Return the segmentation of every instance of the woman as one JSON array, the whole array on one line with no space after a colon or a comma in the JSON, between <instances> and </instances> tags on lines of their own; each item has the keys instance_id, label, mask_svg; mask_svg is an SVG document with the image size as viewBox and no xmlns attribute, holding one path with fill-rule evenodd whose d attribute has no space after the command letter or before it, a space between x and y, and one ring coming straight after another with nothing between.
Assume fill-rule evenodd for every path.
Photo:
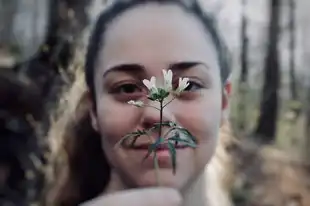
<instances>
[{"instance_id":1,"label":"woman","mask_svg":"<svg viewBox=\"0 0 310 206\"><path fill-rule=\"evenodd\" d=\"M56 144L62 148L55 151L56 163L53 168L54 182L47 199L48 204L69 206L84 203L88 205L170 205L207 205L203 197L201 177L215 151L220 126L225 119L225 112L228 106L227 95L229 85L226 81L230 72L228 64L226 50L210 18L204 15L197 3L186 4L177 0L132 0L113 3L99 16L90 40L86 58L85 71L87 88L74 111L67 110L70 114L63 114L50 133L53 141L56 135L62 140ZM159 176L162 188L153 189L157 184L153 165L149 162L141 163L146 151L142 149L114 148L123 136L138 129L146 129L158 121L160 116L157 110L149 107L137 108L126 103L131 100L143 99L146 89L141 83L143 79L150 79L153 75L160 81L163 69L173 71L174 78L185 77L189 78L189 85L181 95L165 108L163 116L164 121L174 121L186 128L197 138L197 149L187 148L177 149L177 172L173 175L171 163L167 163L164 158L160 162ZM197 201L193 204L193 198Z\"/></svg>"}]
</instances>

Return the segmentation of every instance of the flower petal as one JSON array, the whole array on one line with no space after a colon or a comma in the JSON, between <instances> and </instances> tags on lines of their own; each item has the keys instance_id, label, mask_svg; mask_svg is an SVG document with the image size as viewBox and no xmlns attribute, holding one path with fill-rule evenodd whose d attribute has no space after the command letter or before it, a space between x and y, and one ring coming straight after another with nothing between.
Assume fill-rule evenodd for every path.
<instances>
[{"instance_id":1,"label":"flower petal","mask_svg":"<svg viewBox=\"0 0 310 206\"><path fill-rule=\"evenodd\" d=\"M156 88L156 79L153 75L150 80L151 86L154 88Z\"/></svg>"},{"instance_id":2,"label":"flower petal","mask_svg":"<svg viewBox=\"0 0 310 206\"><path fill-rule=\"evenodd\" d=\"M127 104L135 105L133 106L139 107L143 107L144 106L144 102L142 101L137 101L131 100L127 102L129 103Z\"/></svg>"},{"instance_id":3,"label":"flower petal","mask_svg":"<svg viewBox=\"0 0 310 206\"><path fill-rule=\"evenodd\" d=\"M170 82L172 82L172 80L173 74L171 70L168 70L167 75Z\"/></svg>"},{"instance_id":4,"label":"flower petal","mask_svg":"<svg viewBox=\"0 0 310 206\"><path fill-rule=\"evenodd\" d=\"M150 90L152 87L152 85L150 81L146 79L144 79L143 82L144 85Z\"/></svg>"},{"instance_id":5,"label":"flower petal","mask_svg":"<svg viewBox=\"0 0 310 206\"><path fill-rule=\"evenodd\" d=\"M156 86L156 79L153 75L150 80L145 79L143 80L143 84L147 87L150 93L157 93L158 91L157 87Z\"/></svg>"},{"instance_id":6,"label":"flower petal","mask_svg":"<svg viewBox=\"0 0 310 206\"><path fill-rule=\"evenodd\" d=\"M179 83L178 87L175 91L176 94L179 94L184 91L189 84L189 82L188 84L189 78L179 78Z\"/></svg>"},{"instance_id":7,"label":"flower petal","mask_svg":"<svg viewBox=\"0 0 310 206\"><path fill-rule=\"evenodd\" d=\"M170 92L172 89L172 75L173 75L171 70L165 71L167 70L163 70L164 80L164 89L168 92Z\"/></svg>"},{"instance_id":8,"label":"flower petal","mask_svg":"<svg viewBox=\"0 0 310 206\"><path fill-rule=\"evenodd\" d=\"M162 70L164 78L167 76L167 71L166 70Z\"/></svg>"}]
</instances>

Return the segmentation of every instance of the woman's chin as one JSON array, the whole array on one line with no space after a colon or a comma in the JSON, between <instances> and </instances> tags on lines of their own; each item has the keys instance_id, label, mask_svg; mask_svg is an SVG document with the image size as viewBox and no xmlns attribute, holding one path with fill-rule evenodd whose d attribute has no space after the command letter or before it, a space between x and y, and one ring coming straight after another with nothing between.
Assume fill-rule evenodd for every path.
<instances>
[{"instance_id":1,"label":"woman's chin","mask_svg":"<svg viewBox=\"0 0 310 206\"><path fill-rule=\"evenodd\" d=\"M153 187L157 186L168 187L177 189L181 188L182 182L184 181L178 181L178 179L181 180L179 179L177 174L173 174L172 170L167 168L168 169L163 168L165 169L159 169L157 173L153 170L146 171L144 174L142 174L136 179L138 187Z\"/></svg>"}]
</instances>

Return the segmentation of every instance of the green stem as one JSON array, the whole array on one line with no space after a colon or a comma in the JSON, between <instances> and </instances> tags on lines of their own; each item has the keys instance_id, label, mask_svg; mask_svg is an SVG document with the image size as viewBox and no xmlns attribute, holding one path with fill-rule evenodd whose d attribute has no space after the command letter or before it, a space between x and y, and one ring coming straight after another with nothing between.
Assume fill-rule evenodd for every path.
<instances>
[{"instance_id":1,"label":"green stem","mask_svg":"<svg viewBox=\"0 0 310 206\"><path fill-rule=\"evenodd\" d=\"M160 109L154 106L149 105L145 105L145 107L150 107L155 109L159 111L160 111Z\"/></svg>"},{"instance_id":2,"label":"green stem","mask_svg":"<svg viewBox=\"0 0 310 206\"><path fill-rule=\"evenodd\" d=\"M175 99L177 98L175 97L174 96L171 100L164 105L163 104L163 109L165 107Z\"/></svg>"},{"instance_id":3,"label":"green stem","mask_svg":"<svg viewBox=\"0 0 310 206\"><path fill-rule=\"evenodd\" d=\"M163 112L164 107L163 106L163 100L161 100L160 103L160 120L159 125L160 123L159 128L159 137L157 138L161 138L162 132L162 126Z\"/></svg>"},{"instance_id":4,"label":"green stem","mask_svg":"<svg viewBox=\"0 0 310 206\"><path fill-rule=\"evenodd\" d=\"M157 155L157 150L155 147L154 156L154 166L156 179L158 186L160 186L159 171L159 167ZM162 132L162 127L163 111L163 100L161 100L160 103L160 115L159 130L159 134L158 138L161 138Z\"/></svg>"},{"instance_id":5,"label":"green stem","mask_svg":"<svg viewBox=\"0 0 310 206\"><path fill-rule=\"evenodd\" d=\"M154 166L155 170L156 181L159 187L160 185L159 171L159 167L157 155L156 150L154 153L154 160L153 158L154 162Z\"/></svg>"}]
</instances>

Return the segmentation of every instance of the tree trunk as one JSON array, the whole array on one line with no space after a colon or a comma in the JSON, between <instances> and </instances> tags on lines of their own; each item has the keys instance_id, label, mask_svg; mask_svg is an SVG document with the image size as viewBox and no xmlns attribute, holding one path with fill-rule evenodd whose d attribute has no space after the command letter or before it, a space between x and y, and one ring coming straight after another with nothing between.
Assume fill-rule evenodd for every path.
<instances>
[{"instance_id":1,"label":"tree trunk","mask_svg":"<svg viewBox=\"0 0 310 206\"><path fill-rule=\"evenodd\" d=\"M24 61L32 57L37 51L40 46L44 40L46 36L46 28L48 21L49 5L49 0L0 0L0 50L3 50L7 55L12 57L13 63L20 62Z\"/></svg>"},{"instance_id":2,"label":"tree trunk","mask_svg":"<svg viewBox=\"0 0 310 206\"><path fill-rule=\"evenodd\" d=\"M239 88L239 93L238 114L238 127L239 131L245 131L246 127L246 119L247 115L246 110L246 96L248 86L247 82L248 74L248 61L247 63L248 55L248 46L247 27L248 23L246 15L246 0L242 0L242 4L243 8L241 23L241 43L242 43L240 60L241 64L241 69L238 90Z\"/></svg>"},{"instance_id":3,"label":"tree trunk","mask_svg":"<svg viewBox=\"0 0 310 206\"><path fill-rule=\"evenodd\" d=\"M310 148L309 150L310 142L310 84L309 84L306 86L308 87L306 96L305 113L305 141L304 154L304 158L309 164L310 152ZM310 79L309 82L310 83ZM310 75L309 76L310 78Z\"/></svg>"},{"instance_id":4,"label":"tree trunk","mask_svg":"<svg viewBox=\"0 0 310 206\"><path fill-rule=\"evenodd\" d=\"M17 6L17 0L13 0L9 1L0 0L0 48L7 47L7 42L11 42L12 40L12 31L14 16L16 14Z\"/></svg>"},{"instance_id":5,"label":"tree trunk","mask_svg":"<svg viewBox=\"0 0 310 206\"><path fill-rule=\"evenodd\" d=\"M299 98L298 97L296 85L295 65L295 49L296 45L295 40L295 15L296 5L295 0L290 0L290 21L289 25L290 37L290 44L289 48L290 50L290 83L291 99L295 101Z\"/></svg>"},{"instance_id":6,"label":"tree trunk","mask_svg":"<svg viewBox=\"0 0 310 206\"><path fill-rule=\"evenodd\" d=\"M43 177L41 173L41 168L34 167L44 163L43 153L46 149L41 147L47 141L43 138L49 124L49 113L56 103L58 103L57 99L62 86L67 83L63 76L63 71L69 75L69 69L71 65L72 54L79 43L81 35L88 22L86 11L87 6L92 1L83 0L79 1L65 0L45 0L49 5L49 10L48 15L44 16L45 20L39 20L47 22L47 27L41 42L37 41L32 43L31 51L36 50L35 55L31 55L31 58L17 64L13 68L9 69L10 73L10 78L1 73L0 78L11 82L11 86L0 84L0 94L6 101L0 104L0 110L8 111L7 117L3 118L5 122L0 121L0 129L4 126L6 121L13 116L18 116L18 121L24 122L26 118L25 113L29 114L31 109L38 110L40 102L44 103L40 109L37 121L43 124L43 129L42 138L38 138L35 134L33 130L22 139L28 143L18 144L14 144L14 151L20 151L19 147L23 149L22 155L18 155L19 160L22 164L22 170L27 171L27 175L31 174L26 181L24 190L27 193L22 195L26 202L33 202L40 198L40 191L42 191ZM28 18L24 21L38 28L38 19L34 19ZM30 82L31 87L27 87L19 81L21 79ZM22 41L26 46L30 44L23 37ZM2 133L3 139L13 139L9 136L6 136ZM36 91L35 96L25 92L32 92ZM33 16L28 5L27 11ZM12 28L18 28L18 25L12 25ZM25 24L22 29L29 29ZM23 22L20 18L19 26ZM9 135L15 131L8 131ZM34 34L31 38L35 38ZM37 48L34 44L38 44Z\"/></svg>"},{"instance_id":7,"label":"tree trunk","mask_svg":"<svg viewBox=\"0 0 310 206\"><path fill-rule=\"evenodd\" d=\"M279 30L280 10L281 0L270 0L270 14L269 37L269 41L267 49L267 55L265 59L264 74L264 84L262 92L260 111L260 115L255 133L255 135L259 141L266 143L273 141L275 138L277 127L278 103L278 94L280 75L279 54L277 49L279 40Z\"/></svg>"}]
</instances>

